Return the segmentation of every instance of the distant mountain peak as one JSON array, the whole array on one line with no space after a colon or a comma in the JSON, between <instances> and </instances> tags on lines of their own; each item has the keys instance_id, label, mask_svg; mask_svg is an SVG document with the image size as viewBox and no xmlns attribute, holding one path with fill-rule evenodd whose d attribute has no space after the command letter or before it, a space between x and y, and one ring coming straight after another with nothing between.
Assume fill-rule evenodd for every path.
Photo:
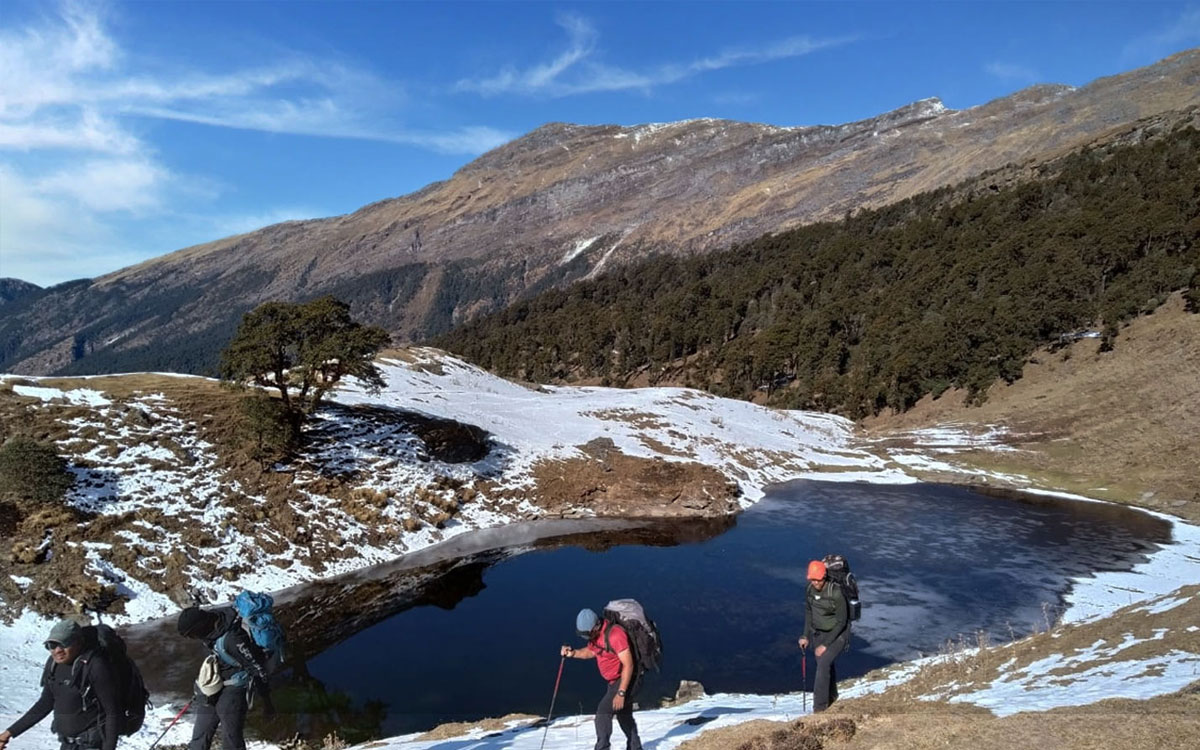
<instances>
[{"instance_id":1,"label":"distant mountain peak","mask_svg":"<svg viewBox=\"0 0 1200 750\"><path fill-rule=\"evenodd\" d=\"M0 278L0 304L3 304L15 301L27 296L41 292L43 288L35 284L14 278Z\"/></svg>"}]
</instances>

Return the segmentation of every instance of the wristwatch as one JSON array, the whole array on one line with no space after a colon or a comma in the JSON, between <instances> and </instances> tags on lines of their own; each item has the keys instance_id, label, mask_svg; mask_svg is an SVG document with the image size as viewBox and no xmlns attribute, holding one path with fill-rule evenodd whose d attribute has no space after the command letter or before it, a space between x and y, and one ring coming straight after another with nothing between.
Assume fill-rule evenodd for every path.
<instances>
[{"instance_id":1,"label":"wristwatch","mask_svg":"<svg viewBox=\"0 0 1200 750\"><path fill-rule=\"evenodd\" d=\"M617 695L622 697L626 696L626 690L622 689L617 690Z\"/></svg>"}]
</instances>

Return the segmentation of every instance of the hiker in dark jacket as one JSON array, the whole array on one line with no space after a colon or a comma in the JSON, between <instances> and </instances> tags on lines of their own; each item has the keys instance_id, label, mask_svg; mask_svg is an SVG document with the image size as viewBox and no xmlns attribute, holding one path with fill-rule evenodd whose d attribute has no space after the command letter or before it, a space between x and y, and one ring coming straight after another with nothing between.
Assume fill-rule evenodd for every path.
<instances>
[{"instance_id":1,"label":"hiker in dark jacket","mask_svg":"<svg viewBox=\"0 0 1200 750\"><path fill-rule=\"evenodd\" d=\"M196 695L195 725L188 750L209 750L218 728L222 731L222 747L226 750L245 750L244 728L251 697L257 691L269 713L273 712L269 697L267 656L242 627L239 616L231 607L208 611L193 606L181 611L177 625L179 633L186 637L201 640L217 658L220 678L225 684L215 696Z\"/></svg>"},{"instance_id":2,"label":"hiker in dark jacket","mask_svg":"<svg viewBox=\"0 0 1200 750\"><path fill-rule=\"evenodd\" d=\"M630 686L634 676L634 663L628 635L621 626L602 620L590 609L582 609L576 618L576 632L587 639L585 648L575 649L563 644L560 651L561 656L578 659L596 659L601 676L608 682L608 688L598 705L595 716L596 740L595 750L609 750L614 714L626 738L626 750L643 750L632 711L633 697L630 693Z\"/></svg>"},{"instance_id":3,"label":"hiker in dark jacket","mask_svg":"<svg viewBox=\"0 0 1200 750\"><path fill-rule=\"evenodd\" d=\"M835 660L846 647L849 637L849 607L844 593L838 584L827 578L826 567L823 562L815 560L808 565L804 633L798 643L802 651L812 642L816 659L815 682L813 692L813 712L823 711L837 699L836 673Z\"/></svg>"},{"instance_id":4,"label":"hiker in dark jacket","mask_svg":"<svg viewBox=\"0 0 1200 750\"><path fill-rule=\"evenodd\" d=\"M62 750L115 750L119 732L120 706L117 681L108 662L99 651L99 645L95 638L87 638L84 629L76 622L64 619L53 626L45 645L50 655L42 680L42 692L37 702L15 723L0 735L0 750L4 750L10 739L19 736L53 712L51 730L59 736Z\"/></svg>"}]
</instances>

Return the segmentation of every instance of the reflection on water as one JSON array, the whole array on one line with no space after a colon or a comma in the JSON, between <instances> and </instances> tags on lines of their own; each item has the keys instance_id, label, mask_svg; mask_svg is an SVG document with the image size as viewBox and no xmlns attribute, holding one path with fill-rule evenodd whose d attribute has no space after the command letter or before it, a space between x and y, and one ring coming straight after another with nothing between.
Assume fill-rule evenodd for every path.
<instances>
[{"instance_id":1,"label":"reflection on water","mask_svg":"<svg viewBox=\"0 0 1200 750\"><path fill-rule=\"evenodd\" d=\"M1127 570L1170 537L1170 525L1143 513L1113 506L1036 497L1008 498L937 485L882 486L838 483L797 482L775 488L756 506L732 522L617 523L595 533L579 522L534 525L461 537L444 549L410 555L397 563L297 589L279 598L280 615L306 660L288 686L287 715L258 731L276 738L299 731L315 737L335 726L355 726L354 740L512 712L544 713L558 666L558 644L580 645L573 632L574 615L584 605L598 610L608 599L631 596L641 600L665 634L664 672L649 679L641 699L643 706L673 692L680 679L698 679L711 691L782 692L800 688L800 664L795 642L802 626L804 574L806 560L836 551L847 555L859 578L865 608L850 650L838 663L843 677L938 649L948 638L985 629L997 639L1026 633L1062 603L1072 578L1104 570ZM558 713L591 713L602 690L593 662L572 662L564 669ZM201 652L159 657L165 679L185 694ZM165 662L188 665L174 677Z\"/></svg>"}]
</instances>

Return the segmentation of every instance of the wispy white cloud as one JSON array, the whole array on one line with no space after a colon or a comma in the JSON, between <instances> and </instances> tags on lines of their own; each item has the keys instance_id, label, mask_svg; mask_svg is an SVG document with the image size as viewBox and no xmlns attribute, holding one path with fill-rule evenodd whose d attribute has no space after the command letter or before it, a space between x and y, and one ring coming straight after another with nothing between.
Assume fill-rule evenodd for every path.
<instances>
[{"instance_id":1,"label":"wispy white cloud","mask_svg":"<svg viewBox=\"0 0 1200 750\"><path fill-rule=\"evenodd\" d=\"M457 137L432 140L397 123L396 112L407 99L400 86L381 80L369 72L334 61L296 58L267 66L219 74L187 72L146 75L133 70L115 42L107 36L94 10L68 3L57 24L0 34L0 76L4 80L0 103L0 147L17 149L68 148L130 154L140 147L122 120L134 116L192 122L215 126L276 133L407 143L446 151L473 148L483 127L467 128ZM505 134L492 130L493 137L481 141L493 146Z\"/></svg>"},{"instance_id":2,"label":"wispy white cloud","mask_svg":"<svg viewBox=\"0 0 1200 750\"><path fill-rule=\"evenodd\" d=\"M84 210L76 198L57 191L39 179L32 179L4 165L0 164L0 263L0 276L19 278L45 286L72 278L93 276L140 261L142 257L119 239L116 232L104 219L104 212Z\"/></svg>"},{"instance_id":3,"label":"wispy white cloud","mask_svg":"<svg viewBox=\"0 0 1200 750\"><path fill-rule=\"evenodd\" d=\"M778 40L757 48L732 48L713 55L682 63L665 63L642 70L631 70L597 61L599 34L587 20L578 16L561 16L558 22L567 32L567 47L550 60L521 70L515 66L506 66L497 74L481 78L460 80L455 87L457 91L478 93L487 96L506 94L559 97L591 93L634 90L647 91L659 86L668 85L703 73L726 68L759 64L806 55L819 50L847 44L855 40L852 36L822 39L798 36Z\"/></svg>"},{"instance_id":4,"label":"wispy white cloud","mask_svg":"<svg viewBox=\"0 0 1200 750\"><path fill-rule=\"evenodd\" d=\"M276 208L263 212L223 216L203 217L196 217L196 223L211 226L206 235L215 238L222 238L254 231L260 228L289 221L311 219L320 215L319 211L311 207L293 206Z\"/></svg>"},{"instance_id":5,"label":"wispy white cloud","mask_svg":"<svg viewBox=\"0 0 1200 750\"><path fill-rule=\"evenodd\" d=\"M39 178L28 186L37 195L65 198L92 212L138 212L161 208L165 185L171 176L161 165L147 159L137 158L96 158L61 168Z\"/></svg>"},{"instance_id":6,"label":"wispy white cloud","mask_svg":"<svg viewBox=\"0 0 1200 750\"><path fill-rule=\"evenodd\" d=\"M1124 62L1150 63L1184 49L1200 44L1200 5L1191 5L1181 11L1179 15L1169 21L1160 28L1131 40L1122 50L1122 58Z\"/></svg>"},{"instance_id":7,"label":"wispy white cloud","mask_svg":"<svg viewBox=\"0 0 1200 750\"><path fill-rule=\"evenodd\" d=\"M992 76L1007 82L1028 83L1035 83L1042 79L1041 75L1031 67L1019 64L1000 62L992 62L985 65L985 71Z\"/></svg>"},{"instance_id":8,"label":"wispy white cloud","mask_svg":"<svg viewBox=\"0 0 1200 750\"><path fill-rule=\"evenodd\" d=\"M434 132L404 126L401 116L408 101L404 88L342 60L310 58L273 49L271 63L219 71L177 68L171 60L147 59L137 49L126 49L111 32L106 6L66 0L19 27L0 27L0 226L0 274L16 275L41 283L60 280L61 264L47 264L48 253L71 259L72 275L89 275L110 270L129 257L129 242L119 240L117 226L131 218L164 221L174 216L195 229L206 223L185 218L196 202L218 198L222 181L198 175L176 173L145 135L147 118L263 132L399 143L441 153L477 155L510 139L512 135L490 127L463 127ZM262 209L257 216L295 215L296 210ZM230 223L214 218L209 224L215 233Z\"/></svg>"}]
</instances>

